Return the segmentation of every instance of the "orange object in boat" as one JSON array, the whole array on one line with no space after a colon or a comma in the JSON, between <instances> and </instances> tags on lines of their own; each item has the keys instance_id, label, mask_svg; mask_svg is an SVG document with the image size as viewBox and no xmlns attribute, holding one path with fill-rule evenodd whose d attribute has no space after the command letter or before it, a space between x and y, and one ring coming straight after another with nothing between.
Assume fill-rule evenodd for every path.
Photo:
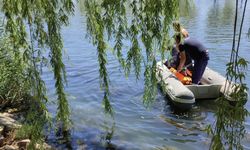
<instances>
[{"instance_id":1,"label":"orange object in boat","mask_svg":"<svg viewBox=\"0 0 250 150\"><path fill-rule=\"evenodd\" d=\"M185 76L179 72L177 72L177 70L171 67L170 70L171 72L175 74L175 75L184 85L188 85L192 84L192 80L191 77ZM192 73L188 70L187 75L188 73L188 75Z\"/></svg>"}]
</instances>

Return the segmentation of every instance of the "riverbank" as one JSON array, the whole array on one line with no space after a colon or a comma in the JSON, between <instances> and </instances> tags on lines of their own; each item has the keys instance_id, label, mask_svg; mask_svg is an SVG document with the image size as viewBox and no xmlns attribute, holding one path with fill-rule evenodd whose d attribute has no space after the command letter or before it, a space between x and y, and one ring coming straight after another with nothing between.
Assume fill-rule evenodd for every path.
<instances>
[{"instance_id":1,"label":"riverbank","mask_svg":"<svg viewBox=\"0 0 250 150\"><path fill-rule=\"evenodd\" d=\"M30 139L25 139L17 137L18 128L19 130L22 126L22 122L25 120L24 116L24 112L19 110L16 108L8 108L10 109L1 110L0 113L0 150L17 150L21 149L24 150L28 149L28 145L31 143ZM45 149L53 149L52 147L45 143L42 146ZM37 144L36 147L36 149L41 149L41 146L42 145Z\"/></svg>"}]
</instances>

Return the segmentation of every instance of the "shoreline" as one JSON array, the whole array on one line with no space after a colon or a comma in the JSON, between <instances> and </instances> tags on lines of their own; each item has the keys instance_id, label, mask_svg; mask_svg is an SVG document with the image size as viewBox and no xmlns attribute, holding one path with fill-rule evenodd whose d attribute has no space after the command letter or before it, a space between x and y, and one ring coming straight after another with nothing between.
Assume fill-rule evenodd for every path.
<instances>
[{"instance_id":1,"label":"shoreline","mask_svg":"<svg viewBox=\"0 0 250 150\"><path fill-rule=\"evenodd\" d=\"M0 112L0 150L17 150L21 149L25 150L28 149L28 145L31 143L30 139L24 138L24 139L16 137L19 128L20 129L22 127L22 123L25 119L24 116L24 112L19 110L16 108L8 108L10 109L2 110ZM42 146L42 147L47 150L53 149L52 147L45 142L44 142ZM40 149L41 147L41 145L37 144L36 145L36 149Z\"/></svg>"}]
</instances>

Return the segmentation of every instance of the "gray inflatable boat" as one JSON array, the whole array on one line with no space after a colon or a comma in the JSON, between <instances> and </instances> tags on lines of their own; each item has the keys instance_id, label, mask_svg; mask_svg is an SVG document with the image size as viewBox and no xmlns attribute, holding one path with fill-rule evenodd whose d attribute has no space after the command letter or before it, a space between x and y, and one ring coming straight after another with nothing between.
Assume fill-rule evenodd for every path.
<instances>
[{"instance_id":1,"label":"gray inflatable boat","mask_svg":"<svg viewBox=\"0 0 250 150\"><path fill-rule=\"evenodd\" d=\"M156 75L158 82L161 85L163 93L166 94L175 106L176 106L183 109L188 109L192 108L193 105L197 99L215 99L219 97L223 94L224 94L229 101L233 101L229 96L232 91L233 91L235 84L231 84L227 83L226 85L226 78L224 77L220 74L207 67L205 71L201 80L201 84L199 85L183 85L177 78L165 65L162 61L157 63L157 68ZM246 96L248 95L246 90ZM226 88L227 90L224 89ZM226 92L223 91L225 90Z\"/></svg>"}]
</instances>

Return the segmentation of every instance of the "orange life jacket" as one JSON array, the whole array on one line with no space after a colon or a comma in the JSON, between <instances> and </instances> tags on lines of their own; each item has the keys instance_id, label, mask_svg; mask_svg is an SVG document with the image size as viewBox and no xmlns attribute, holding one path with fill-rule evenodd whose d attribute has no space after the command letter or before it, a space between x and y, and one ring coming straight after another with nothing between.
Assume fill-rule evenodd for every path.
<instances>
[{"instance_id":1,"label":"orange life jacket","mask_svg":"<svg viewBox=\"0 0 250 150\"><path fill-rule=\"evenodd\" d=\"M179 72L177 72L177 70L175 68L171 67L170 70L171 72L175 74L175 75L178 79L179 80L185 85L189 85L192 84L192 78L189 76L192 76L192 73L188 70L186 71L188 76L185 76Z\"/></svg>"}]
</instances>

